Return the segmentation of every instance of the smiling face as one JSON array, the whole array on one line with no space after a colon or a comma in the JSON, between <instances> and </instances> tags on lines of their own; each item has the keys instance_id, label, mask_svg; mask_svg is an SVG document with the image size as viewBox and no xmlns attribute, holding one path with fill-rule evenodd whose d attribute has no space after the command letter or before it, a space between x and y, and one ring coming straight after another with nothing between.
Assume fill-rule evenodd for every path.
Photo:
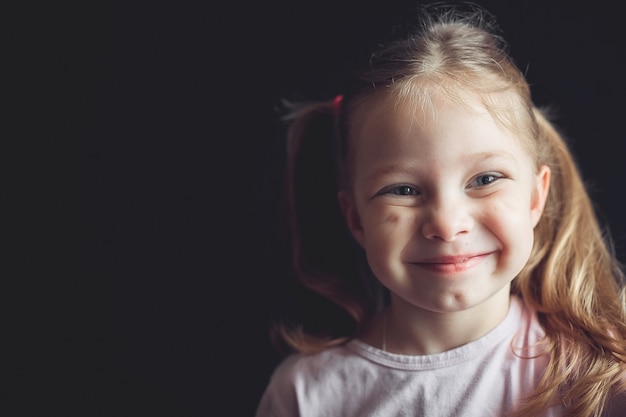
<instances>
[{"instance_id":1,"label":"smiling face","mask_svg":"<svg viewBox=\"0 0 626 417\"><path fill-rule=\"evenodd\" d=\"M510 284L528 260L533 244L533 229L540 217L547 194L550 172L545 165L538 170L519 137L495 122L485 108L477 104L461 107L437 98L433 100L433 112L423 112L395 102L394 97L382 96L363 105L359 120L352 124L349 139L352 190L340 193L340 202L350 230L365 251L372 270L381 283L391 291L392 303L402 303L418 309L439 313L463 311L480 305L496 298L508 300Z\"/></svg>"}]
</instances>

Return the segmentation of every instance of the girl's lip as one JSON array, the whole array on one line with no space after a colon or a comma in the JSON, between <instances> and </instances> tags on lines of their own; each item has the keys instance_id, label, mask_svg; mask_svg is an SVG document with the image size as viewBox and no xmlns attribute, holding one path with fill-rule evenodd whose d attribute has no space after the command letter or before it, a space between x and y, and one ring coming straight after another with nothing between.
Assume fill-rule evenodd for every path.
<instances>
[{"instance_id":1,"label":"girl's lip","mask_svg":"<svg viewBox=\"0 0 626 417\"><path fill-rule=\"evenodd\" d=\"M462 272L472 268L483 262L483 260L491 254L491 252L486 253L448 256L440 256L426 259L415 262L415 265L437 272L446 273Z\"/></svg>"},{"instance_id":2,"label":"girl's lip","mask_svg":"<svg viewBox=\"0 0 626 417\"><path fill-rule=\"evenodd\" d=\"M473 258L480 257L485 257L490 253L480 253L478 254L451 255L449 256L439 256L431 258L423 259L415 263L424 264L454 264L463 263Z\"/></svg>"}]
</instances>

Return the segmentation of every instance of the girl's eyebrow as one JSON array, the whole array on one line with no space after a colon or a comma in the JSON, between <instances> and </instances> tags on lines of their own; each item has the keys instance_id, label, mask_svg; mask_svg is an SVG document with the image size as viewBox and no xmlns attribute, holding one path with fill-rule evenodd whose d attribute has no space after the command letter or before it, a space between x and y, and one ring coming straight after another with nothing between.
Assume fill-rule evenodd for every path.
<instances>
[{"instance_id":1,"label":"girl's eyebrow","mask_svg":"<svg viewBox=\"0 0 626 417\"><path fill-rule=\"evenodd\" d=\"M499 151L495 152L482 152L474 154L467 155L468 158L476 160L478 162L480 162L492 159L505 159L511 162L516 162L517 158L512 154L508 152L504 151Z\"/></svg>"},{"instance_id":2,"label":"girl's eyebrow","mask_svg":"<svg viewBox=\"0 0 626 417\"><path fill-rule=\"evenodd\" d=\"M376 178L390 174L409 174L414 172L419 169L419 165L411 160L408 161L396 162L376 168L365 180L369 182ZM463 158L467 158L473 163L478 163L493 160L501 160L512 163L517 163L517 158L511 153L504 151L498 151L496 152L490 151L488 152L481 152L467 155L463 155Z\"/></svg>"},{"instance_id":3,"label":"girl's eyebrow","mask_svg":"<svg viewBox=\"0 0 626 417\"><path fill-rule=\"evenodd\" d=\"M418 168L417 164L410 162L406 163L404 162L400 163L396 163L385 165L378 167L371 172L366 178L366 182L370 182L377 178L382 177L386 175L393 174L409 174L415 172Z\"/></svg>"}]
</instances>

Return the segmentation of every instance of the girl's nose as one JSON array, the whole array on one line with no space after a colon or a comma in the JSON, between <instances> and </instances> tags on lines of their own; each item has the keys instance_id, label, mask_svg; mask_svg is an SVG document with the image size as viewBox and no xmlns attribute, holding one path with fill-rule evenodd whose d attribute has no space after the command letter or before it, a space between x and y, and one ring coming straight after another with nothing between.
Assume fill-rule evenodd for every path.
<instances>
[{"instance_id":1,"label":"girl's nose","mask_svg":"<svg viewBox=\"0 0 626 417\"><path fill-rule=\"evenodd\" d=\"M448 198L445 199L439 198L427 206L421 229L424 236L428 239L449 242L455 241L458 237L470 232L474 224L474 220L471 216L467 206L467 202L461 202L462 199Z\"/></svg>"}]
</instances>

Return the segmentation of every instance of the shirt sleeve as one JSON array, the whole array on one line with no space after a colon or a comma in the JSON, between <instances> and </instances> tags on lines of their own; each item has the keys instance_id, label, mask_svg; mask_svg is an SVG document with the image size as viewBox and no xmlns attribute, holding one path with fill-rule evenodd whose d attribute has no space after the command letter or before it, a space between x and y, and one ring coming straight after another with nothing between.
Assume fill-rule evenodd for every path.
<instances>
[{"instance_id":1,"label":"shirt sleeve","mask_svg":"<svg viewBox=\"0 0 626 417\"><path fill-rule=\"evenodd\" d=\"M295 361L295 357L291 357L281 363L272 375L268 384L262 396L256 411L255 417L298 417L300 416L297 398L294 386L294 376L293 369Z\"/></svg>"}]
</instances>

